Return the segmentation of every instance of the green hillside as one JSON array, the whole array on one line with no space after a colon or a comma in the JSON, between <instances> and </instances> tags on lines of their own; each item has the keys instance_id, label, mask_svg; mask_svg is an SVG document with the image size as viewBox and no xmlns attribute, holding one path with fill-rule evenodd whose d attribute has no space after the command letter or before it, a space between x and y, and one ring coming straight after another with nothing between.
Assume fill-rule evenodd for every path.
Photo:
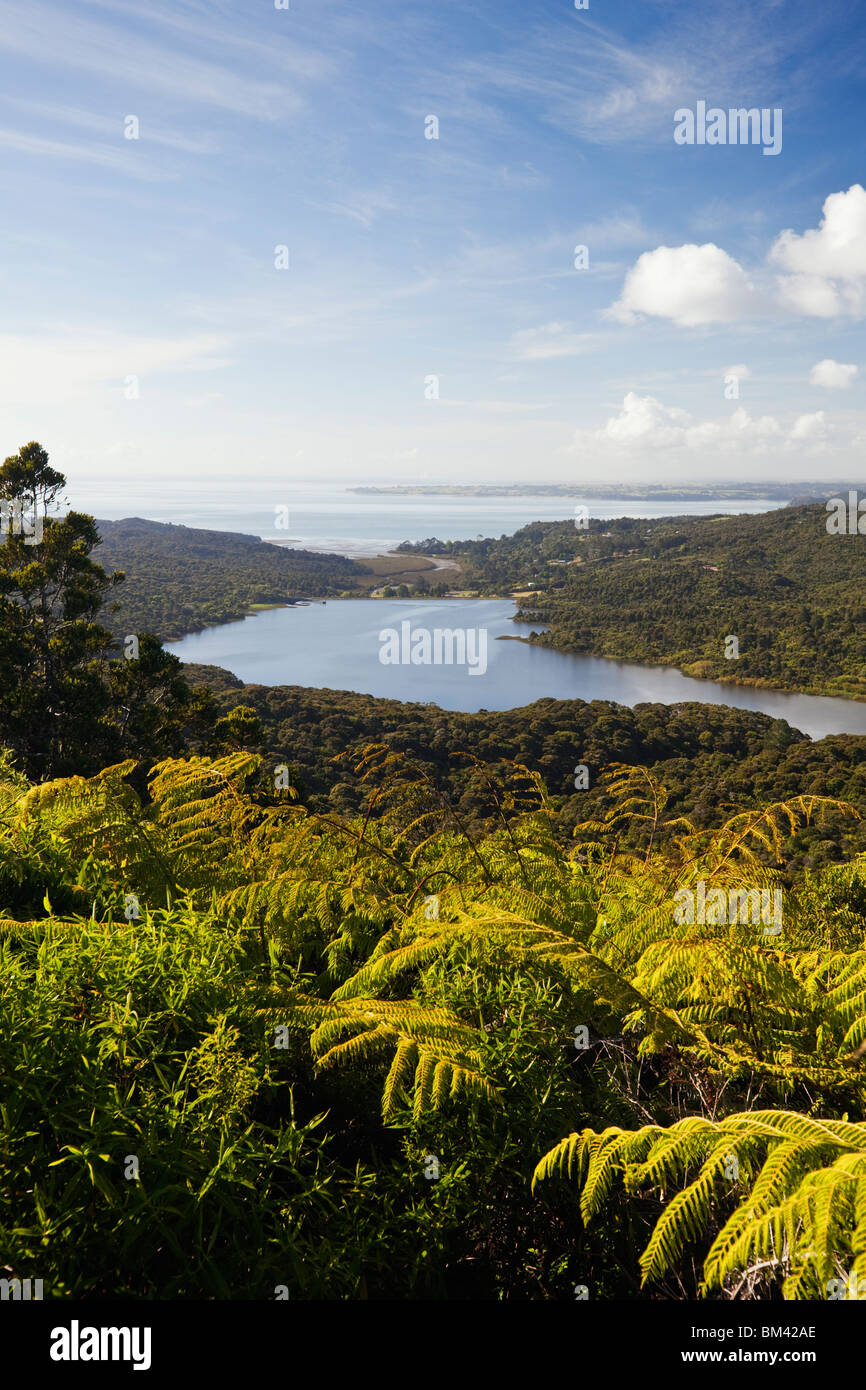
<instances>
[{"instance_id":1,"label":"green hillside","mask_svg":"<svg viewBox=\"0 0 866 1390\"><path fill-rule=\"evenodd\" d=\"M545 624L551 629L533 639L563 650L677 666L690 675L820 694L866 698L866 536L827 534L825 508L810 504L758 515L706 518L590 520L587 530L568 522L535 523L499 540L441 543L426 541L411 549L456 557L465 571L465 582L482 594L538 591L533 597L520 599L522 619ZM727 637L738 638L739 658L725 657Z\"/></svg>"},{"instance_id":2,"label":"green hillside","mask_svg":"<svg viewBox=\"0 0 866 1390\"><path fill-rule=\"evenodd\" d=\"M806 793L837 797L853 804L866 819L866 785L861 770L866 757L866 738L844 734L813 741L786 723L757 712L699 703L619 705L613 702L545 699L512 710L463 713L353 693L294 686L246 685L220 668L183 665L183 673L195 688L209 688L223 717L239 705L255 711L262 732L255 746L273 765L286 762L310 806L355 814L365 805L365 785L345 773L345 752L379 742L409 759L418 771L449 790L470 828L483 834L496 819L496 803L466 754L494 765L511 759L543 777L556 813L555 834L566 843L577 823L601 813L604 774L617 762L647 768L667 786L671 808L705 826L720 824L729 806L754 806ZM785 839L785 861L795 874L866 850L866 821L830 815L821 822L803 826ZM575 790L575 768L586 765L589 787Z\"/></svg>"},{"instance_id":3,"label":"green hillside","mask_svg":"<svg viewBox=\"0 0 866 1390\"><path fill-rule=\"evenodd\" d=\"M273 604L307 596L332 597L352 588L365 571L355 562L343 557L292 549L265 542L252 535L205 530L132 518L119 521L97 521L101 542L95 553L99 563L109 571L122 570L127 578L115 597L119 609L107 616L108 624L117 635L148 630L164 640L175 639L203 627L244 617L254 604Z\"/></svg>"}]
</instances>

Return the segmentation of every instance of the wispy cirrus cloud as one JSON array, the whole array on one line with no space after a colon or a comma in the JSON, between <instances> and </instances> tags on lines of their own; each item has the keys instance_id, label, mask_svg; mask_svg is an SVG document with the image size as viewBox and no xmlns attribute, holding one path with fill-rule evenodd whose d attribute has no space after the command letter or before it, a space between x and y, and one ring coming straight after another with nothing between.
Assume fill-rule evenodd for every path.
<instances>
[{"instance_id":1,"label":"wispy cirrus cloud","mask_svg":"<svg viewBox=\"0 0 866 1390\"><path fill-rule=\"evenodd\" d=\"M132 178L150 182L155 182L179 176L158 166L146 155L135 157L129 153L129 142L115 149L93 144L48 139L14 130L0 128L0 148L28 156L83 163L102 167Z\"/></svg>"},{"instance_id":2,"label":"wispy cirrus cloud","mask_svg":"<svg viewBox=\"0 0 866 1390\"><path fill-rule=\"evenodd\" d=\"M254 70L248 77L235 66L181 52L176 45L162 44L118 26L95 21L37 0L6 0L0 34L0 49L41 63L49 53L52 66L93 72L134 92L148 91L169 95L182 104L201 104L265 122L274 122L303 106L302 93L285 83ZM208 40L207 32L199 30L199 39Z\"/></svg>"},{"instance_id":3,"label":"wispy cirrus cloud","mask_svg":"<svg viewBox=\"0 0 866 1390\"><path fill-rule=\"evenodd\" d=\"M546 122L585 141L603 145L671 141L674 109L708 95L719 104L740 103L744 91L766 93L761 105L772 105L783 88L789 112L806 98L810 79L808 65L802 59L795 71L781 74L792 53L804 48L821 19L807 11L781 25L776 14L754 8L739 12L734 25L727 11L693 13L691 5L665 5L664 23L654 27L631 24L617 31L607 14L603 21L563 8L561 19L554 24L528 21L519 47L491 43L489 53L459 64L439 79L443 98L457 102L472 99L476 107L531 103Z\"/></svg>"},{"instance_id":4,"label":"wispy cirrus cloud","mask_svg":"<svg viewBox=\"0 0 866 1390\"><path fill-rule=\"evenodd\" d=\"M4 383L4 396L19 403L42 403L49 393L52 400L79 399L83 391L115 387L119 395L125 378L133 375L140 378L211 371L227 366L231 360L231 338L227 335L210 333L169 335L128 334L118 330L71 328L60 326L36 334L0 333L0 378Z\"/></svg>"},{"instance_id":5,"label":"wispy cirrus cloud","mask_svg":"<svg viewBox=\"0 0 866 1390\"><path fill-rule=\"evenodd\" d=\"M509 347L513 356L522 361L543 361L580 355L590 352L600 339L598 334L574 331L565 324L555 321L537 327L518 331L511 336Z\"/></svg>"},{"instance_id":6,"label":"wispy cirrus cloud","mask_svg":"<svg viewBox=\"0 0 866 1390\"><path fill-rule=\"evenodd\" d=\"M387 191L378 189L347 191L343 199L321 203L310 201L310 206L319 208L323 211L352 220L367 228L371 227L382 214L397 211L401 205Z\"/></svg>"},{"instance_id":7,"label":"wispy cirrus cloud","mask_svg":"<svg viewBox=\"0 0 866 1390\"><path fill-rule=\"evenodd\" d=\"M117 143L123 132L123 119L116 113L109 115L48 101L41 101L13 96L8 93L0 93L0 101L14 112L34 117L49 124L54 132L70 127L86 131ZM145 123L146 142L183 153L206 155L217 153L219 146L212 133L199 133L192 135L187 131L167 128L149 119ZM29 138L21 132L21 139Z\"/></svg>"},{"instance_id":8,"label":"wispy cirrus cloud","mask_svg":"<svg viewBox=\"0 0 866 1390\"><path fill-rule=\"evenodd\" d=\"M514 399L506 400L461 400L442 397L438 403L447 406L459 406L482 410L497 414L512 414L543 411L551 409L550 403L526 402Z\"/></svg>"},{"instance_id":9,"label":"wispy cirrus cloud","mask_svg":"<svg viewBox=\"0 0 866 1390\"><path fill-rule=\"evenodd\" d=\"M238 28L238 15L235 0L171 0L170 5L150 3L139 17L144 23L187 35L191 40L231 48L235 57L245 55L260 64L310 79L324 78L335 69L332 53L301 44L294 36L294 31L287 27L291 22L289 11L278 12L277 21L285 23L283 32L272 35L269 41L252 37ZM84 0L91 8L112 13L120 19L129 18L129 5L126 0Z\"/></svg>"}]
</instances>

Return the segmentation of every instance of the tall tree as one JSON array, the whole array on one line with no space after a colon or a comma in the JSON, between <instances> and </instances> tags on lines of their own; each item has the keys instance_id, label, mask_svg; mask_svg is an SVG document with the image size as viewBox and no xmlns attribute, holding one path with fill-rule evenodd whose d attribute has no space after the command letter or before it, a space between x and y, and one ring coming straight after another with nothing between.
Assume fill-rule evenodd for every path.
<instances>
[{"instance_id":1,"label":"tall tree","mask_svg":"<svg viewBox=\"0 0 866 1390\"><path fill-rule=\"evenodd\" d=\"M27 502L34 518L38 515L40 507L43 517L66 483L65 476L49 465L47 451L34 440L20 448L17 454L7 457L0 468L0 498Z\"/></svg>"},{"instance_id":2,"label":"tall tree","mask_svg":"<svg viewBox=\"0 0 866 1390\"><path fill-rule=\"evenodd\" d=\"M32 442L0 466L0 498L15 505L42 509L41 534L13 526L0 545L0 741L8 746L29 775L38 777L91 772L127 754L152 760L183 750L189 732L201 737L216 717L207 691L193 694L180 674L180 663L150 634L133 634L119 651L116 638L96 620L109 592L125 577L120 570L110 575L90 557L100 538L93 517L73 511L61 519L46 516L47 509L66 483L65 477L49 466L46 450Z\"/></svg>"},{"instance_id":3,"label":"tall tree","mask_svg":"<svg viewBox=\"0 0 866 1390\"><path fill-rule=\"evenodd\" d=\"M0 549L0 734L32 776L78 771L111 752L109 693L103 674L114 638L95 621L107 590L124 577L119 573L110 577L88 557L99 538L93 519L72 511L61 521L46 518L41 541L34 545L22 532L10 531ZM20 500L13 491L9 500Z\"/></svg>"}]
</instances>

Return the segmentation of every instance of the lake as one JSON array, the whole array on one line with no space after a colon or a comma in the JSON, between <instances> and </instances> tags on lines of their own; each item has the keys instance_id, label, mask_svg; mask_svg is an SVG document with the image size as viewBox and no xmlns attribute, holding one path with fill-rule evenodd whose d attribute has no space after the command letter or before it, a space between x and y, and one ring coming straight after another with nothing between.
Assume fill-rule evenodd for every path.
<instances>
[{"instance_id":1,"label":"lake","mask_svg":"<svg viewBox=\"0 0 866 1390\"><path fill-rule=\"evenodd\" d=\"M267 610L243 620L210 628L167 646L184 661L222 666L246 682L347 690L408 702L430 702L455 711L500 710L522 706L544 697L613 701L629 706L647 702L671 704L692 701L756 710L785 721L816 739L832 733L866 734L866 703L764 690L690 678L673 668L569 654L497 637L527 635L533 626L513 623L514 604L507 600L330 600L325 604ZM487 634L483 674L478 650L470 640L467 661L474 653L476 674L470 674L468 664L382 664L380 632L391 628L399 648L408 621L409 631L444 629L485 630Z\"/></svg>"}]
</instances>

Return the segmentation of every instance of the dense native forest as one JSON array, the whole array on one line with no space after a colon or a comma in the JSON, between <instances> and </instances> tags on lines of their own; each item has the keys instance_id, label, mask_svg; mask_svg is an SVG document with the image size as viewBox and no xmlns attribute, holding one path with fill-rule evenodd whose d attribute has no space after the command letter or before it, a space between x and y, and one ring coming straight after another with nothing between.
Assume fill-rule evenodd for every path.
<instances>
[{"instance_id":1,"label":"dense native forest","mask_svg":"<svg viewBox=\"0 0 866 1390\"><path fill-rule=\"evenodd\" d=\"M124 572L124 585L113 597L114 610L106 614L106 624L118 635L144 630L158 635L163 641L175 639L206 626L243 618L256 606L287 602L311 596L329 598L351 590L364 570L357 563L341 556L320 554L267 543L252 535L203 530L133 518L115 522L101 520L97 523L100 540L95 557L103 568Z\"/></svg>"},{"instance_id":2,"label":"dense native forest","mask_svg":"<svg viewBox=\"0 0 866 1390\"><path fill-rule=\"evenodd\" d=\"M378 742L411 759L416 768L447 789L468 826L482 833L496 811L488 789L465 755L468 750L488 764L504 759L524 764L543 777L556 818L556 833L565 843L580 820L596 818L603 799L602 776L613 763L645 767L666 786L672 810L705 826L718 823L728 807L753 807L794 796L803 790L844 800L866 817L865 738L840 734L815 742L782 721L757 712L703 704L644 704L631 708L606 701L540 699L529 706L503 711L464 713L348 692L245 684L221 668L184 664L183 674L195 689L206 686L224 720L238 707L254 712L258 724L248 726L247 746L275 763L286 763L295 790L311 807L359 813L366 803L366 788L353 777L347 777L341 754L347 749ZM821 822L801 826L785 840L785 858L792 871L837 862L866 849L866 821L829 813ZM579 764L586 766L588 787L575 790L575 772Z\"/></svg>"},{"instance_id":3,"label":"dense native forest","mask_svg":"<svg viewBox=\"0 0 866 1390\"><path fill-rule=\"evenodd\" d=\"M808 741L782 723L726 710L664 709L546 703L500 716L464 716L292 690L241 692L224 673L191 688L177 662L145 631L121 644L102 620L116 583L93 558L99 534L91 517L46 518L39 542L12 530L0 548L0 660L2 667L0 794L0 1265L10 1278L42 1277L46 1298L381 1299L817 1299L852 1296L866 1277L866 1124L862 1123L866 1040L866 888L855 793L859 740ZM38 445L27 445L0 467L0 497L45 510L60 479ZM575 799L558 786L560 760L589 765L590 785ZM316 783L315 738L334 779Z\"/></svg>"},{"instance_id":4,"label":"dense native forest","mask_svg":"<svg viewBox=\"0 0 866 1390\"><path fill-rule=\"evenodd\" d=\"M511 536L468 542L426 541L399 549L455 558L464 570L463 582L481 595L518 592L522 595L519 618L548 626L532 639L568 651L679 666L687 675L853 698L866 698L866 555L860 534L828 534L828 514L823 504L808 504L761 514L702 518L588 520L585 530L572 522L532 523ZM738 639L739 656L726 656L726 640L731 634Z\"/></svg>"}]
</instances>

